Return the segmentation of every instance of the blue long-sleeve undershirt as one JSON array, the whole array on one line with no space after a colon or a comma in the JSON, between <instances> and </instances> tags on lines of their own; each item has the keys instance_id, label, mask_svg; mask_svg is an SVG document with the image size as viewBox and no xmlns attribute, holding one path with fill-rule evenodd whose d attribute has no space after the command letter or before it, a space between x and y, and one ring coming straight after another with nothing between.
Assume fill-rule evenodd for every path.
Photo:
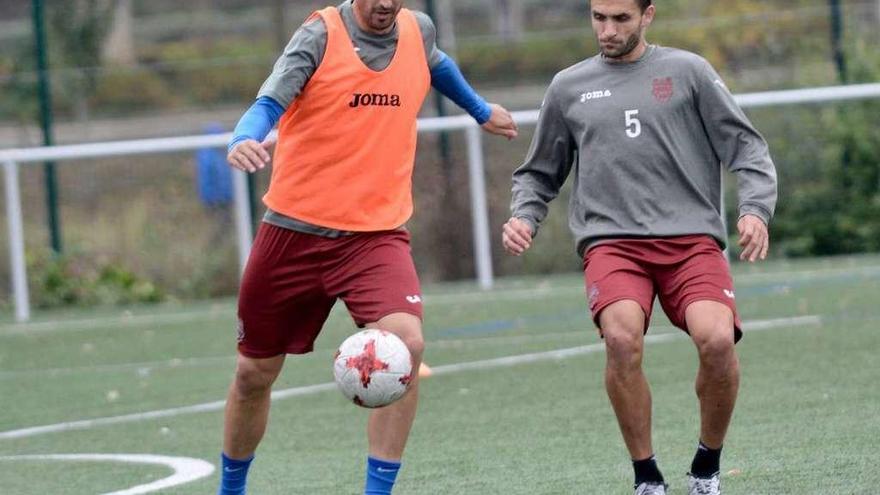
<instances>
[{"instance_id":1,"label":"blue long-sleeve undershirt","mask_svg":"<svg viewBox=\"0 0 880 495\"><path fill-rule=\"evenodd\" d=\"M441 52L441 60L431 70L431 80L432 86L463 109L481 125L488 121L491 115L491 108L487 102L475 92L465 79L456 63L444 53ZM262 142L279 121L285 110L277 101L267 96L262 96L245 112L233 131L233 137L228 146L230 151L240 142L251 139Z\"/></svg>"},{"instance_id":2,"label":"blue long-sleeve undershirt","mask_svg":"<svg viewBox=\"0 0 880 495\"><path fill-rule=\"evenodd\" d=\"M228 146L230 151L240 142L251 139L262 142L275 126L285 111L285 109L275 100L267 96L262 96L256 100L254 104L246 111L237 124L233 132L233 137Z\"/></svg>"},{"instance_id":3,"label":"blue long-sleeve undershirt","mask_svg":"<svg viewBox=\"0 0 880 495\"><path fill-rule=\"evenodd\" d=\"M441 52L441 60L431 70L431 82L432 86L463 109L481 125L489 120L492 110L488 103L478 95L465 79L458 66L449 56Z\"/></svg>"}]
</instances>

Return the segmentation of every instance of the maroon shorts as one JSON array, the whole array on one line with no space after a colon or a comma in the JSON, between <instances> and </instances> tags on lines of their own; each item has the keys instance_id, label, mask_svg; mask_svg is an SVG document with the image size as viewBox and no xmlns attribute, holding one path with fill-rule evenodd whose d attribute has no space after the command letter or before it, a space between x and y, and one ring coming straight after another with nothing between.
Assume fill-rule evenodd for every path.
<instances>
[{"instance_id":1,"label":"maroon shorts","mask_svg":"<svg viewBox=\"0 0 880 495\"><path fill-rule=\"evenodd\" d=\"M343 299L356 324L361 327L390 314L404 312L422 318L422 304L420 286L411 255L408 232L404 230L357 234L335 238L330 238L298 232L262 223L254 242L241 284L238 309L239 323L239 352L247 357L266 358L286 353L297 354L309 353L337 298Z\"/></svg>"},{"instance_id":2,"label":"maroon shorts","mask_svg":"<svg viewBox=\"0 0 880 495\"><path fill-rule=\"evenodd\" d=\"M589 249L584 260L585 279L590 308L594 322L599 328L599 314L610 304L623 300L633 300L640 305L646 316L645 331L649 323L655 296L659 296L661 306L673 325L687 332L685 309L695 301L717 301L727 306L732 310L734 318L735 342L741 338L741 324L736 309L733 285L728 262L714 239L703 234L670 238L612 240Z\"/></svg>"}]
</instances>

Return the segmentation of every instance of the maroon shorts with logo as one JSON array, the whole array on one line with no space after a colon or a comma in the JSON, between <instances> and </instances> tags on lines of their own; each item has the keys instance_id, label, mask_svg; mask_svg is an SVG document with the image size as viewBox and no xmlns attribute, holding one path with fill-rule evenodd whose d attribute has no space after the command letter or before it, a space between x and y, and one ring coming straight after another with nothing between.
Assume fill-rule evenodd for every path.
<instances>
[{"instance_id":1,"label":"maroon shorts with logo","mask_svg":"<svg viewBox=\"0 0 880 495\"><path fill-rule=\"evenodd\" d=\"M654 298L658 295L663 310L675 326L688 331L685 316L685 309L695 301L717 301L729 307L734 314L735 342L741 338L741 323L737 313L734 296L734 289L727 260L714 239L703 234L669 238L635 239L610 240L589 249L585 256L584 265L587 294L594 322L599 328L599 314L609 305L621 300L633 300L641 306L646 316L646 332L650 320Z\"/></svg>"},{"instance_id":2,"label":"maroon shorts with logo","mask_svg":"<svg viewBox=\"0 0 880 495\"><path fill-rule=\"evenodd\" d=\"M238 312L239 320L239 352L247 357L266 358L286 353L297 354L309 353L337 297L343 300L356 324L361 327L393 313L404 312L422 318L422 304L419 280L411 257L409 232L402 230L357 234L335 238L313 235L262 223L254 242L240 288Z\"/></svg>"}]
</instances>

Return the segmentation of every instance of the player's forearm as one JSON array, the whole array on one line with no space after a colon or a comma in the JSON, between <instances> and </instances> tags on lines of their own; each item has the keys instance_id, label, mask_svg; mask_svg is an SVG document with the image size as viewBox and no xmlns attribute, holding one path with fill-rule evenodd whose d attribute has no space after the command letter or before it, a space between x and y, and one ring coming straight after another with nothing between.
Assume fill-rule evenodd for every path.
<instances>
[{"instance_id":1,"label":"player's forearm","mask_svg":"<svg viewBox=\"0 0 880 495\"><path fill-rule=\"evenodd\" d=\"M557 197L570 171L570 162L554 159L546 160L531 156L525 163L514 172L512 179L512 189L511 210L512 216L530 220L535 229L546 217L549 203Z\"/></svg>"},{"instance_id":2,"label":"player's forearm","mask_svg":"<svg viewBox=\"0 0 880 495\"><path fill-rule=\"evenodd\" d=\"M466 80L455 62L449 57L443 54L440 62L434 65L431 69L432 86L463 109L480 124L486 123L491 115L491 108L483 98L479 96Z\"/></svg>"},{"instance_id":3,"label":"player's forearm","mask_svg":"<svg viewBox=\"0 0 880 495\"><path fill-rule=\"evenodd\" d=\"M512 216L527 219L532 225L534 233L537 228L546 217L549 203L557 197L570 172L574 162L577 146L572 137L561 110L562 101L552 85L547 92L528 154L523 164L514 171L513 180L511 207Z\"/></svg>"},{"instance_id":4,"label":"player's forearm","mask_svg":"<svg viewBox=\"0 0 880 495\"><path fill-rule=\"evenodd\" d=\"M769 166L756 169L741 169L737 171L739 204L739 216L750 214L760 217L768 226L773 216L777 199L777 181L776 174L771 162Z\"/></svg>"},{"instance_id":5,"label":"player's forearm","mask_svg":"<svg viewBox=\"0 0 880 495\"><path fill-rule=\"evenodd\" d=\"M527 219L531 222L534 230L546 218L549 203L556 198L570 171L571 165L571 157L568 153L556 146L544 147L540 141L533 144L533 152L529 154L524 164L514 171L512 179L512 191L511 210L512 216Z\"/></svg>"},{"instance_id":6,"label":"player's forearm","mask_svg":"<svg viewBox=\"0 0 880 495\"><path fill-rule=\"evenodd\" d=\"M262 96L256 100L254 104L249 108L241 118L234 130L233 136L227 148L231 151L239 142L251 139L261 142L264 140L275 126L284 112L284 108L272 98Z\"/></svg>"},{"instance_id":7,"label":"player's forearm","mask_svg":"<svg viewBox=\"0 0 880 495\"><path fill-rule=\"evenodd\" d=\"M740 123L741 127L729 130L729 135L736 138L728 138L727 146L733 148L728 151L724 159L730 171L737 175L740 216L747 214L753 214L758 216L768 224L773 215L777 199L777 176L774 164L771 158L767 144L761 136L752 127L747 120Z\"/></svg>"},{"instance_id":8,"label":"player's forearm","mask_svg":"<svg viewBox=\"0 0 880 495\"><path fill-rule=\"evenodd\" d=\"M514 178L514 183L512 191L512 196L510 208L511 216L517 218L524 220L531 228L532 236L536 235L539 227L546 217L549 209L549 202L553 199L549 195L540 193L539 188L537 189L528 184L523 178Z\"/></svg>"},{"instance_id":9,"label":"player's forearm","mask_svg":"<svg viewBox=\"0 0 880 495\"><path fill-rule=\"evenodd\" d=\"M753 214L758 216L768 223L774 212L777 199L777 174L766 143L753 129L750 133L747 129L740 129L730 134L736 138L729 138L727 145L736 148L727 152L724 161L728 166L729 170L737 176L739 205L739 215Z\"/></svg>"},{"instance_id":10,"label":"player's forearm","mask_svg":"<svg viewBox=\"0 0 880 495\"><path fill-rule=\"evenodd\" d=\"M705 63L698 79L698 110L714 151L731 172L737 176L739 204L739 215L752 214L761 218L768 224L774 213L777 197L777 175L766 141L756 129L739 106L719 75L709 64Z\"/></svg>"},{"instance_id":11,"label":"player's forearm","mask_svg":"<svg viewBox=\"0 0 880 495\"><path fill-rule=\"evenodd\" d=\"M722 136L717 137L713 146L730 171L736 175L738 185L739 215L753 214L758 216L768 224L774 213L777 200L777 176L774 164L770 156L768 145L742 114L742 120L736 120L737 113L730 113L723 122L717 122L715 126Z\"/></svg>"}]
</instances>

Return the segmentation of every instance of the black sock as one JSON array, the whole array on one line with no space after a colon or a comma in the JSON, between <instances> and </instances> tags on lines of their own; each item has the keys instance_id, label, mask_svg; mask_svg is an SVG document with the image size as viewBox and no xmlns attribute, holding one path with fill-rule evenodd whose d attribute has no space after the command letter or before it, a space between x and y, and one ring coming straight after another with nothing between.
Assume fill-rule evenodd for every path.
<instances>
[{"instance_id":1,"label":"black sock","mask_svg":"<svg viewBox=\"0 0 880 495\"><path fill-rule=\"evenodd\" d=\"M699 478L709 478L720 471L720 462L721 448L715 449L711 449L700 441L699 445L691 466L691 474Z\"/></svg>"},{"instance_id":2,"label":"black sock","mask_svg":"<svg viewBox=\"0 0 880 495\"><path fill-rule=\"evenodd\" d=\"M642 483L649 482L664 483L664 479L657 465L655 455L643 460L633 460L633 466L635 474L635 485L637 486Z\"/></svg>"}]
</instances>

